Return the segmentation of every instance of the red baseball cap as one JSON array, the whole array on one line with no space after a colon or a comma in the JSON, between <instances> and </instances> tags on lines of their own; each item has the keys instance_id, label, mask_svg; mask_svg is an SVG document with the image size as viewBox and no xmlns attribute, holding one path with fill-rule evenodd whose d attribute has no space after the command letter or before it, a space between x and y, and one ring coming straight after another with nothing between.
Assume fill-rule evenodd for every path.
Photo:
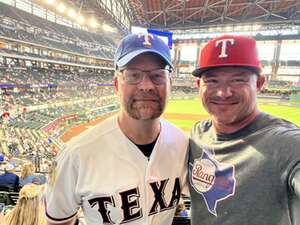
<instances>
[{"instance_id":1,"label":"red baseball cap","mask_svg":"<svg viewBox=\"0 0 300 225\"><path fill-rule=\"evenodd\" d=\"M260 73L261 69L261 65L259 60L257 48L255 39L245 36L225 35L211 40L202 48L199 63L199 68L195 69L192 74L197 77L201 77L202 73L210 69L219 67L230 66L245 67L256 72L256 73Z\"/></svg>"}]
</instances>

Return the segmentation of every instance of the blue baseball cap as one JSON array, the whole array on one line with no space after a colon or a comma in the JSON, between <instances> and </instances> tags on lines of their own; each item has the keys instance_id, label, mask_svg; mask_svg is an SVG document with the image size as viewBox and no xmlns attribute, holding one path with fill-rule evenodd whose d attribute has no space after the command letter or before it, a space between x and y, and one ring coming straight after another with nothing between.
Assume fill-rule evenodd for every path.
<instances>
[{"instance_id":1,"label":"blue baseball cap","mask_svg":"<svg viewBox=\"0 0 300 225\"><path fill-rule=\"evenodd\" d=\"M121 40L116 52L114 60L115 65L115 69L123 67L128 63L134 58L139 55L143 53L154 53L161 57L169 66L173 68L173 63L172 65L170 50L168 46L157 36L152 34L129 34Z\"/></svg>"}]
</instances>

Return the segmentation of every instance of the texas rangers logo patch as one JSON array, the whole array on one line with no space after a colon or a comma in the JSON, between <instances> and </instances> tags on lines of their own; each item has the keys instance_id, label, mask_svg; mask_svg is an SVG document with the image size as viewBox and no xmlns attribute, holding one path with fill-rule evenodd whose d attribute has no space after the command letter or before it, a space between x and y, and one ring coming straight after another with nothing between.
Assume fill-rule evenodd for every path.
<instances>
[{"instance_id":1,"label":"texas rangers logo patch","mask_svg":"<svg viewBox=\"0 0 300 225\"><path fill-rule=\"evenodd\" d=\"M151 48L152 47L152 43L151 43L154 38L155 37L151 34L148 33L144 34L139 34L138 37L142 37L144 38L144 42L142 43L144 46L145 47Z\"/></svg>"},{"instance_id":2,"label":"texas rangers logo patch","mask_svg":"<svg viewBox=\"0 0 300 225\"><path fill-rule=\"evenodd\" d=\"M190 182L195 191L202 195L207 207L208 211L213 215L217 216L216 208L219 202L226 199L231 196L234 195L235 191L236 181L234 171L234 166L232 165L221 163L214 158L214 153L211 151L203 150L203 155L199 158L195 159L193 165L191 162L189 165L189 176Z\"/></svg>"}]
</instances>

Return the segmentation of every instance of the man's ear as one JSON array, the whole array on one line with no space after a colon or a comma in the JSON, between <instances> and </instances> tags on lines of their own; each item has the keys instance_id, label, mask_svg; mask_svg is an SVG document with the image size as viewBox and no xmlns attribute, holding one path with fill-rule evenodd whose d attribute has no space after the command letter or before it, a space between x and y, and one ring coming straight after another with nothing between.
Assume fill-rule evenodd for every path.
<instances>
[{"instance_id":1,"label":"man's ear","mask_svg":"<svg viewBox=\"0 0 300 225\"><path fill-rule=\"evenodd\" d=\"M173 79L175 78L171 77L169 79L170 84L170 88L171 90L173 83Z\"/></svg>"},{"instance_id":2,"label":"man's ear","mask_svg":"<svg viewBox=\"0 0 300 225\"><path fill-rule=\"evenodd\" d=\"M200 87L200 78L197 77L196 80L196 85L199 90Z\"/></svg>"},{"instance_id":3,"label":"man's ear","mask_svg":"<svg viewBox=\"0 0 300 225\"><path fill-rule=\"evenodd\" d=\"M264 85L265 81L265 76L261 75L259 75L257 79L257 90L260 91L261 91Z\"/></svg>"},{"instance_id":4,"label":"man's ear","mask_svg":"<svg viewBox=\"0 0 300 225\"><path fill-rule=\"evenodd\" d=\"M115 92L118 93L119 89L119 85L118 76L115 74L113 78Z\"/></svg>"}]
</instances>

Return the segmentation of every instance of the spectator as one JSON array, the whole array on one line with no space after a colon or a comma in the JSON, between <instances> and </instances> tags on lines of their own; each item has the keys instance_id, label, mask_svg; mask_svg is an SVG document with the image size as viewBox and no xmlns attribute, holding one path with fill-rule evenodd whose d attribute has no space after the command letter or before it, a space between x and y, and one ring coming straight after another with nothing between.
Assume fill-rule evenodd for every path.
<instances>
[{"instance_id":1,"label":"spectator","mask_svg":"<svg viewBox=\"0 0 300 225\"><path fill-rule=\"evenodd\" d=\"M261 66L257 52L256 42L252 37L228 35L212 39L202 49L198 67L192 74L198 78L199 94L204 108L210 114L210 119L198 122L193 127L190 135L189 176L192 207L192 224L211 225L299 225L300 217L300 129L295 124L259 111L257 97L257 92L262 89L265 79L261 72Z\"/></svg>"},{"instance_id":2,"label":"spectator","mask_svg":"<svg viewBox=\"0 0 300 225\"><path fill-rule=\"evenodd\" d=\"M15 166L11 164L7 164L5 168L5 173L0 175L0 186L3 187L7 187L16 190L19 184L19 177L16 173L15 175Z\"/></svg>"},{"instance_id":3,"label":"spectator","mask_svg":"<svg viewBox=\"0 0 300 225\"><path fill-rule=\"evenodd\" d=\"M34 171L35 169L33 164L31 163L27 163L29 164L25 164L22 168L21 174L19 182L20 187L21 186L23 186L29 183L41 184L39 178L34 175Z\"/></svg>"},{"instance_id":4,"label":"spectator","mask_svg":"<svg viewBox=\"0 0 300 225\"><path fill-rule=\"evenodd\" d=\"M65 150L59 156L53 177L47 184L46 204L48 224L58 224L71 225L79 208L82 208L87 224L92 225L114 224L143 225L149 224L164 225L171 225L175 210L180 198L181 189L184 185L186 180L186 159L187 141L182 131L160 118L166 105L170 90L172 65L169 48L161 39L154 35L150 37L146 35L129 35L122 40L116 53L114 85L121 104L121 109L118 115L109 118L78 137L69 142Z\"/></svg>"},{"instance_id":5,"label":"spectator","mask_svg":"<svg viewBox=\"0 0 300 225\"><path fill-rule=\"evenodd\" d=\"M179 203L176 208L175 215L175 216L182 217L188 217L188 212L184 204L185 203Z\"/></svg>"},{"instance_id":6,"label":"spectator","mask_svg":"<svg viewBox=\"0 0 300 225\"><path fill-rule=\"evenodd\" d=\"M1 152L0 154L0 170L4 170L5 166L4 156Z\"/></svg>"},{"instance_id":7,"label":"spectator","mask_svg":"<svg viewBox=\"0 0 300 225\"><path fill-rule=\"evenodd\" d=\"M44 208L41 200L42 190L43 190L42 186L34 184L27 184L21 189L19 194L19 198L15 207L12 211L11 211L4 217L2 225L47 225L44 217Z\"/></svg>"}]
</instances>

